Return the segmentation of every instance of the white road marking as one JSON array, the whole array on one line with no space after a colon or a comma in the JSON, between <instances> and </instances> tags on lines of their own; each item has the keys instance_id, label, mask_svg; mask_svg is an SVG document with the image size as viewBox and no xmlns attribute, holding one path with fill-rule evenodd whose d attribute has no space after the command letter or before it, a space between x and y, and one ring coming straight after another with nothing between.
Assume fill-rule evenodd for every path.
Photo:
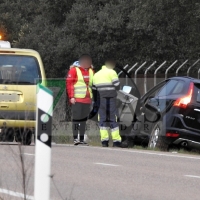
<instances>
[{"instance_id":1,"label":"white road marking","mask_svg":"<svg viewBox=\"0 0 200 200\"><path fill-rule=\"evenodd\" d=\"M119 165L112 164L102 163L95 163L93 164L100 165L109 166L118 167Z\"/></svg>"},{"instance_id":2,"label":"white road marking","mask_svg":"<svg viewBox=\"0 0 200 200\"><path fill-rule=\"evenodd\" d=\"M5 189L0 188L0 193L6 194L12 196L19 197L20 198L24 198L24 194L22 193L20 193L12 191ZM34 200L34 197L32 196L27 195L26 198L28 200Z\"/></svg>"},{"instance_id":3,"label":"white road marking","mask_svg":"<svg viewBox=\"0 0 200 200\"><path fill-rule=\"evenodd\" d=\"M170 157L177 158L184 158L189 159L200 160L200 156L195 156L197 157L192 156L188 156L180 155L173 154L169 152L167 153L159 153L159 152L157 153L152 150L152 152L149 151L151 150L145 150L141 151L137 150L128 150L124 149L106 148L90 146L77 146L80 148L93 148L98 149L104 151L112 151L125 152L139 154L153 155L160 156ZM63 146L70 147L74 147L74 145L69 145L57 144L52 146L56 146L65 147Z\"/></svg>"},{"instance_id":4,"label":"white road marking","mask_svg":"<svg viewBox=\"0 0 200 200\"><path fill-rule=\"evenodd\" d=\"M24 153L24 155L33 156L35 156L35 154Z\"/></svg>"},{"instance_id":5,"label":"white road marking","mask_svg":"<svg viewBox=\"0 0 200 200\"><path fill-rule=\"evenodd\" d=\"M116 151L121 152L126 152L140 154L153 155L160 156L171 157L178 158L182 158L191 159L200 160L200 156L196 157L192 156L188 156L178 155L172 154L168 152L169 153L158 153L151 151L153 152L151 152L147 150L142 151L134 150L128 150L122 149L118 148L120 149L110 148L95 147L91 147L94 148L96 148L102 150ZM78 147L85 148L91 148L90 146L80 146Z\"/></svg>"},{"instance_id":6,"label":"white road marking","mask_svg":"<svg viewBox=\"0 0 200 200\"><path fill-rule=\"evenodd\" d=\"M200 176L190 175L184 175L187 177L192 178L196 178L200 179Z\"/></svg>"}]
</instances>

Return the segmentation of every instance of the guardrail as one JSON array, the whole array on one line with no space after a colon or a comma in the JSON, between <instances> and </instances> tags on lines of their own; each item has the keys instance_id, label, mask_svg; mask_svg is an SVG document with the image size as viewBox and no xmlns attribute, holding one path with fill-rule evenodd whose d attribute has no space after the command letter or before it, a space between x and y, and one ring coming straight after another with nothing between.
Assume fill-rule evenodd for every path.
<instances>
[{"instance_id":1,"label":"guardrail","mask_svg":"<svg viewBox=\"0 0 200 200\"><path fill-rule=\"evenodd\" d=\"M175 60L175 61L167 66L167 61L165 61L160 64L156 67L155 66L157 63L157 61L155 61L149 65L148 66L147 65L147 61L144 62L140 65L137 64L139 63L136 63L130 67L129 66L128 64L123 67L123 69L127 71L128 73L133 72L134 72L134 81L137 85L138 74L138 70L139 71L145 67L146 65L147 67L145 68L144 71L143 75L144 77L144 93L148 92L147 91L147 76L149 71L151 70L152 75L153 73L153 78L154 86L157 85L157 75L159 70L163 67L165 67L164 78L165 79L169 78L168 77L169 72L171 69L176 67L175 76L178 76L181 69L183 69L184 66L189 63L189 60L185 60L185 61L178 65L178 60ZM198 68L197 72L197 76L196 78L200 79L200 65L197 64L200 64L200 59L198 59L190 65L184 71L186 76L190 76L190 73L191 69L196 68L194 67ZM123 72L124 71L120 71L118 74L119 77ZM126 85L128 82L128 78L126 75ZM153 71L152 69L153 67Z\"/></svg>"}]
</instances>

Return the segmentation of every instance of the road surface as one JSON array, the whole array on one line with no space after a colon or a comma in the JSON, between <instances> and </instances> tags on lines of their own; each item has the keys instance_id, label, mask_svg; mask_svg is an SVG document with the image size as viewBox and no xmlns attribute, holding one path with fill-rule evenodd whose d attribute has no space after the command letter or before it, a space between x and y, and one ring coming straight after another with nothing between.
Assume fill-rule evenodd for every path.
<instances>
[{"instance_id":1,"label":"road surface","mask_svg":"<svg viewBox=\"0 0 200 200\"><path fill-rule=\"evenodd\" d=\"M154 151L119 149L95 147L85 147L65 145L54 145L52 148L52 169L51 192L51 200L141 200L186 200L190 199L195 200L200 200L200 156L196 155L190 155L167 153ZM0 161L1 165L0 169L0 199L19 199L23 193L23 183L19 147L16 145L0 145ZM26 176L26 183L27 199L33 199L34 190L33 186L34 180L34 156L35 146L22 147Z\"/></svg>"}]
</instances>

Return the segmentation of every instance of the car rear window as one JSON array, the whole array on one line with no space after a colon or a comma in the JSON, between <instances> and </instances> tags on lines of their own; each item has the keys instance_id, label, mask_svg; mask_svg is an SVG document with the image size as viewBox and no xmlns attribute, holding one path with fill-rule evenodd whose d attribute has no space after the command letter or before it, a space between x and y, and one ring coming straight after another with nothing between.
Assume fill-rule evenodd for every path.
<instances>
[{"instance_id":1,"label":"car rear window","mask_svg":"<svg viewBox=\"0 0 200 200\"><path fill-rule=\"evenodd\" d=\"M196 100L196 102L200 103L200 84L195 84L194 94L194 98L192 99Z\"/></svg>"},{"instance_id":2,"label":"car rear window","mask_svg":"<svg viewBox=\"0 0 200 200\"><path fill-rule=\"evenodd\" d=\"M184 88L185 82L180 80L170 80L167 84L163 86L161 90L157 93L157 96L165 96L178 94L182 94L184 92Z\"/></svg>"},{"instance_id":3,"label":"car rear window","mask_svg":"<svg viewBox=\"0 0 200 200\"><path fill-rule=\"evenodd\" d=\"M31 85L36 84L36 80L40 79L41 77L40 71L37 59L35 57L31 56L11 55L0 55L0 84L16 84Z\"/></svg>"}]
</instances>

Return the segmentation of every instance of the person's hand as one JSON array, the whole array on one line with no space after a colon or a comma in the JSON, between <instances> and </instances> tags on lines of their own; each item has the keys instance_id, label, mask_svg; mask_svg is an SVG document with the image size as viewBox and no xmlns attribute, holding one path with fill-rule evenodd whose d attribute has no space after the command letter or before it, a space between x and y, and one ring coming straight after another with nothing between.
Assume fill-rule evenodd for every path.
<instances>
[{"instance_id":1,"label":"person's hand","mask_svg":"<svg viewBox=\"0 0 200 200\"><path fill-rule=\"evenodd\" d=\"M76 102L75 98L71 98L70 101L72 104L75 104Z\"/></svg>"}]
</instances>

